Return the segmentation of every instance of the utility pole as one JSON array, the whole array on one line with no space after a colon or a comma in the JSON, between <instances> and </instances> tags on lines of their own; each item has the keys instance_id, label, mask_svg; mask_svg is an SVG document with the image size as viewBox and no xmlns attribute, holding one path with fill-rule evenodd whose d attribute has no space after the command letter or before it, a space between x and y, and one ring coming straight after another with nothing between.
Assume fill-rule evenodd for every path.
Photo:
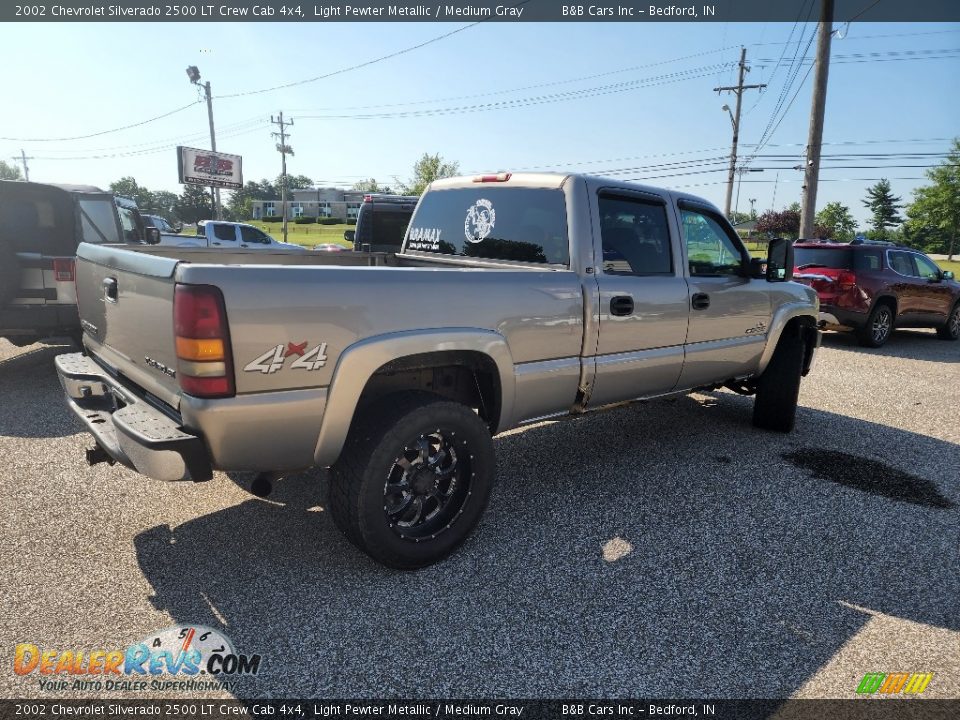
<instances>
[{"instance_id":1,"label":"utility pole","mask_svg":"<svg viewBox=\"0 0 960 720\"><path fill-rule=\"evenodd\" d=\"M725 214L729 219L733 194L734 177L736 172L737 151L741 114L742 91L749 89L760 89L765 88L767 84L744 85L744 75L750 70L746 65L746 47L741 49L739 67L739 77L737 86L730 86L714 88L716 92L732 91L736 94L735 114L731 116L733 127L733 136L728 175L728 182L724 210ZM729 113L729 108L725 107Z\"/></svg>"},{"instance_id":2,"label":"utility pole","mask_svg":"<svg viewBox=\"0 0 960 720\"><path fill-rule=\"evenodd\" d=\"M191 83L203 88L208 112L208 116L212 153L216 156L216 144L213 113L212 106L212 98L210 81L200 84L200 72L196 66L190 66L185 70ZM211 186L211 194L213 205L214 218L217 220L222 220L222 210L220 193L220 189L215 186Z\"/></svg>"},{"instance_id":3,"label":"utility pole","mask_svg":"<svg viewBox=\"0 0 960 720\"><path fill-rule=\"evenodd\" d=\"M25 156L25 152L22 148L20 157L14 156L10 158L15 162L21 162L23 167L24 173L25 181L29 181L29 170L27 161L35 158L31 157Z\"/></svg>"},{"instance_id":4,"label":"utility pole","mask_svg":"<svg viewBox=\"0 0 960 720\"><path fill-rule=\"evenodd\" d=\"M834 10L834 0L822 0L815 68L812 103L806 152L807 162L804 171L804 183L802 189L801 216L799 235L800 239L813 237L814 227L826 96L828 79L830 51Z\"/></svg>"},{"instance_id":5,"label":"utility pole","mask_svg":"<svg viewBox=\"0 0 960 720\"><path fill-rule=\"evenodd\" d=\"M279 126L280 130L270 134L280 139L277 148L282 157L281 190L281 200L283 216L282 233L283 231L283 241L287 243L288 235L287 189L286 153L292 154L292 149L286 144L287 134L284 127L294 125L293 118L288 122L284 122L282 110L276 120L271 114L271 123Z\"/></svg>"}]
</instances>

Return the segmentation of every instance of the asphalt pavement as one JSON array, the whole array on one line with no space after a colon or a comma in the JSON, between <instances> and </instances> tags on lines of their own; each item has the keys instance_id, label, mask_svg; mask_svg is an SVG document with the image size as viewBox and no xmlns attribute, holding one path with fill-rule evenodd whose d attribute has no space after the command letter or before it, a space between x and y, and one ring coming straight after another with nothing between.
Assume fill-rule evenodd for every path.
<instances>
[{"instance_id":1,"label":"asphalt pavement","mask_svg":"<svg viewBox=\"0 0 960 720\"><path fill-rule=\"evenodd\" d=\"M796 430L790 436L758 431L750 423L752 400L724 391L648 403L505 433L495 439L499 473L488 511L461 551L440 565L411 574L384 569L340 536L325 509L326 475L318 470L283 479L266 501L248 494L249 477L218 473L210 483L161 484L117 466L86 467L82 453L91 443L63 402L52 359L70 346L16 348L0 339L0 653L0 697L491 697L851 697L865 672L934 672L925 696L960 698L960 343L940 342L930 331L899 332L880 350L862 349L849 336L827 335L813 374L803 384ZM123 648L164 628L186 622L209 626L229 637L238 651L263 657L259 675L237 678L230 690L136 693L41 689L39 673L17 676L11 662L18 642L64 651Z\"/></svg>"}]
</instances>

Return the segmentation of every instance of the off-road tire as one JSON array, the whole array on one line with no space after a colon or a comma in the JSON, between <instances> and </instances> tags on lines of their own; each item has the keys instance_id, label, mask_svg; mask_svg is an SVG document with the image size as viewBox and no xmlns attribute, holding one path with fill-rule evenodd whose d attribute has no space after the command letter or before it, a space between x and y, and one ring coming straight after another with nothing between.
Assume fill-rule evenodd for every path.
<instances>
[{"instance_id":1,"label":"off-road tire","mask_svg":"<svg viewBox=\"0 0 960 720\"><path fill-rule=\"evenodd\" d=\"M885 302L879 302L871 312L864 327L858 330L857 335L859 343L864 347L878 348L884 345L893 333L896 319L894 309L891 305Z\"/></svg>"},{"instance_id":2,"label":"off-road tire","mask_svg":"<svg viewBox=\"0 0 960 720\"><path fill-rule=\"evenodd\" d=\"M792 431L794 427L805 349L798 327L794 326L785 329L767 367L757 382L757 390L754 403L753 424L759 428L786 433Z\"/></svg>"},{"instance_id":3,"label":"off-road tire","mask_svg":"<svg viewBox=\"0 0 960 720\"><path fill-rule=\"evenodd\" d=\"M330 471L329 509L335 524L353 544L377 561L391 568L407 570L429 566L447 557L467 538L478 522L488 502L496 469L492 440L488 427L470 408L429 393L410 391L389 396L358 411L341 455ZM397 461L412 444L435 432L451 439L452 455L456 457L458 490L465 498L448 524L435 530L435 534L416 538L403 535L398 523L392 523L388 511L387 482L398 466Z\"/></svg>"},{"instance_id":4,"label":"off-road tire","mask_svg":"<svg viewBox=\"0 0 960 720\"><path fill-rule=\"evenodd\" d=\"M14 249L7 240L0 239L0 310L15 298L20 286L20 266Z\"/></svg>"},{"instance_id":5,"label":"off-road tire","mask_svg":"<svg viewBox=\"0 0 960 720\"><path fill-rule=\"evenodd\" d=\"M960 301L953 306L945 323L937 328L937 335L940 339L954 341L960 339Z\"/></svg>"}]
</instances>

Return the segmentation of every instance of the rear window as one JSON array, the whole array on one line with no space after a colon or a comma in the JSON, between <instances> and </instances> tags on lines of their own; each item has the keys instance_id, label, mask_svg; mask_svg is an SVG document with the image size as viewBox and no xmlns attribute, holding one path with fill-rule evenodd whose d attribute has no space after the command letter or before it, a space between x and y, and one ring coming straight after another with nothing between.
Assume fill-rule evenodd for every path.
<instances>
[{"instance_id":1,"label":"rear window","mask_svg":"<svg viewBox=\"0 0 960 720\"><path fill-rule=\"evenodd\" d=\"M833 249L823 248L809 248L795 247L795 264L798 269L814 268L819 267L835 269L856 270L882 270L882 249L860 249L856 250L844 248Z\"/></svg>"},{"instance_id":2,"label":"rear window","mask_svg":"<svg viewBox=\"0 0 960 720\"><path fill-rule=\"evenodd\" d=\"M407 237L407 250L447 255L533 263L567 265L569 261L565 201L561 190L483 186L431 191L423 198L411 222Z\"/></svg>"},{"instance_id":3,"label":"rear window","mask_svg":"<svg viewBox=\"0 0 960 720\"><path fill-rule=\"evenodd\" d=\"M357 242L361 244L366 243L381 246L393 246L398 250L403 241L413 210L412 204L406 209L383 204L364 203L361 208L358 216L356 238Z\"/></svg>"}]
</instances>

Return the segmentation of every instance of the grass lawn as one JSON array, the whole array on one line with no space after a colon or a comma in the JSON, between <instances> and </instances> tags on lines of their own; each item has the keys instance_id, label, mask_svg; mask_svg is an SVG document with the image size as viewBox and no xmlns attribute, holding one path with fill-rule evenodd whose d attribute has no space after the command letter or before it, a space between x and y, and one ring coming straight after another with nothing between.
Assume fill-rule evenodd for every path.
<instances>
[{"instance_id":1,"label":"grass lawn","mask_svg":"<svg viewBox=\"0 0 960 720\"><path fill-rule=\"evenodd\" d=\"M328 243L333 243L352 248L351 244L347 243L343 238L344 231L356 229L354 225L343 224L331 225L305 224L300 225L290 222L288 226L288 242L308 247L312 247L319 244ZM282 223L266 223L254 221L246 221L250 224L264 231L278 241L283 241Z\"/></svg>"}]
</instances>

